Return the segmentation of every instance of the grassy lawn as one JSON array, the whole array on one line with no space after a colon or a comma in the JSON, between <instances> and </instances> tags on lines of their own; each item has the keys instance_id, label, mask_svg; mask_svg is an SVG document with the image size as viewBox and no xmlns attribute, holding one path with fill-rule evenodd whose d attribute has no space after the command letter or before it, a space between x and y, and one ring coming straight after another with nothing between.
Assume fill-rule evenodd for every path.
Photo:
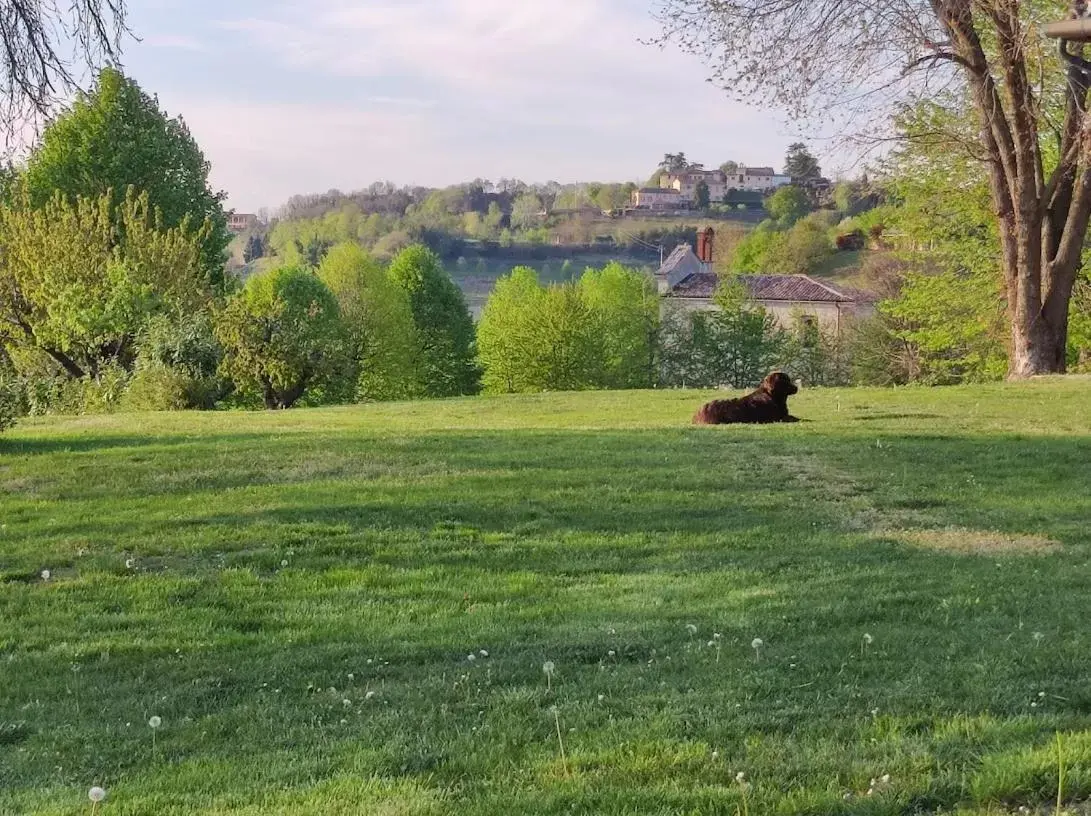
<instances>
[{"instance_id":1,"label":"grassy lawn","mask_svg":"<svg viewBox=\"0 0 1091 816\"><path fill-rule=\"evenodd\" d=\"M680 392L558 395L281 413L117 416L27 421L0 440L0 813L88 814L88 787L109 789L102 816L129 814L860 814L1052 812L1058 796L1082 813L1091 790L1091 379L963 389L803 392L791 406L809 422L783 427L691 428L688 417L706 395Z\"/></svg>"}]
</instances>

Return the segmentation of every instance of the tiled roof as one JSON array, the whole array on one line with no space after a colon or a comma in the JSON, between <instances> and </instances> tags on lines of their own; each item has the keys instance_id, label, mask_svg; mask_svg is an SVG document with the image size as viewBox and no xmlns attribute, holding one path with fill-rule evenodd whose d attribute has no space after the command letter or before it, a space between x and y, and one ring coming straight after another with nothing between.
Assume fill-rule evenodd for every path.
<instances>
[{"instance_id":1,"label":"tiled roof","mask_svg":"<svg viewBox=\"0 0 1091 816\"><path fill-rule=\"evenodd\" d=\"M756 300L770 300L816 302L846 302L853 299L832 287L817 281L805 275L753 275L743 277L752 298Z\"/></svg>"},{"instance_id":2,"label":"tiled roof","mask_svg":"<svg viewBox=\"0 0 1091 816\"><path fill-rule=\"evenodd\" d=\"M692 247L688 244L679 244L672 252L664 262L659 271L658 275L666 277L672 272L676 270L687 258L692 252Z\"/></svg>"},{"instance_id":3,"label":"tiled roof","mask_svg":"<svg viewBox=\"0 0 1091 816\"><path fill-rule=\"evenodd\" d=\"M737 278L746 289L750 299L756 301L818 302L838 303L854 302L857 298L814 280L804 275L741 275ZM670 293L671 297L694 299L712 298L720 283L720 278L714 273L703 272L691 275L673 288Z\"/></svg>"}]
</instances>

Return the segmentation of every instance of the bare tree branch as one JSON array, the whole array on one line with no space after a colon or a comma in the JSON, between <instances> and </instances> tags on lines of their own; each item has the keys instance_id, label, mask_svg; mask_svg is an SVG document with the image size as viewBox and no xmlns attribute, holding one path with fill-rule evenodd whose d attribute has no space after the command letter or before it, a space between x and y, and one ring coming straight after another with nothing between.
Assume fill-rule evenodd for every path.
<instances>
[{"instance_id":1,"label":"bare tree branch","mask_svg":"<svg viewBox=\"0 0 1091 816\"><path fill-rule=\"evenodd\" d=\"M26 123L47 115L74 90L80 85L87 72L106 63L116 63L120 57L123 39L129 33L126 27L126 0L73 0L64 8L56 0L0 0L0 129L10 141Z\"/></svg>"}]
</instances>

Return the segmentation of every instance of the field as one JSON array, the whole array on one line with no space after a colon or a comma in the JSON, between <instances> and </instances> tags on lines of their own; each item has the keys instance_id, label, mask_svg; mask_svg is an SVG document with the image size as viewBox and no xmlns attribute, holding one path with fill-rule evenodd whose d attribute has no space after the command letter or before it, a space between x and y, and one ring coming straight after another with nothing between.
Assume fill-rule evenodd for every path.
<instances>
[{"instance_id":1,"label":"field","mask_svg":"<svg viewBox=\"0 0 1091 816\"><path fill-rule=\"evenodd\" d=\"M994 814L1091 810L1091 379L954 389L803 391L791 405L808 422L782 427L691 428L687 420L706 394L678 392L553 395L259 414L175 414L28 420L0 440L0 813L88 814L91 785L108 789L101 816L348 814Z\"/></svg>"}]
</instances>

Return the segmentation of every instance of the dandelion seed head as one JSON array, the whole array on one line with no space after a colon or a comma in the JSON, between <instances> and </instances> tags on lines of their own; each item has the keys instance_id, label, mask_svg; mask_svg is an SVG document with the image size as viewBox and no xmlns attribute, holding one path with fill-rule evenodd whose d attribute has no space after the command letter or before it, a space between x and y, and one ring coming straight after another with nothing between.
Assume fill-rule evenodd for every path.
<instances>
[{"instance_id":1,"label":"dandelion seed head","mask_svg":"<svg viewBox=\"0 0 1091 816\"><path fill-rule=\"evenodd\" d=\"M368 691L365 696L365 700L370 700L374 699L377 695L377 692L373 691Z\"/></svg>"},{"instance_id":2,"label":"dandelion seed head","mask_svg":"<svg viewBox=\"0 0 1091 816\"><path fill-rule=\"evenodd\" d=\"M609 650L608 655L611 658L616 656L616 651L614 650Z\"/></svg>"},{"instance_id":3,"label":"dandelion seed head","mask_svg":"<svg viewBox=\"0 0 1091 816\"><path fill-rule=\"evenodd\" d=\"M752 641L751 645L753 649L758 650L764 646L764 641L760 638L756 638Z\"/></svg>"},{"instance_id":4,"label":"dandelion seed head","mask_svg":"<svg viewBox=\"0 0 1091 816\"><path fill-rule=\"evenodd\" d=\"M88 797L92 802L97 803L102 802L106 797L106 790L99 786L95 786L90 788L88 793Z\"/></svg>"},{"instance_id":5,"label":"dandelion seed head","mask_svg":"<svg viewBox=\"0 0 1091 816\"><path fill-rule=\"evenodd\" d=\"M543 672L547 675L552 675L555 671L555 666L554 662L550 661L545 661L542 666Z\"/></svg>"},{"instance_id":6,"label":"dandelion seed head","mask_svg":"<svg viewBox=\"0 0 1091 816\"><path fill-rule=\"evenodd\" d=\"M875 641L872 635L866 632L863 636L863 640L865 644L870 645Z\"/></svg>"},{"instance_id":7,"label":"dandelion seed head","mask_svg":"<svg viewBox=\"0 0 1091 816\"><path fill-rule=\"evenodd\" d=\"M697 634L698 630L697 626L693 624L687 624L686 628L692 636L693 635Z\"/></svg>"},{"instance_id":8,"label":"dandelion seed head","mask_svg":"<svg viewBox=\"0 0 1091 816\"><path fill-rule=\"evenodd\" d=\"M887 784L891 781L891 777L890 774L885 774L881 777L881 781L885 784Z\"/></svg>"},{"instance_id":9,"label":"dandelion seed head","mask_svg":"<svg viewBox=\"0 0 1091 816\"><path fill-rule=\"evenodd\" d=\"M467 660L472 663L476 661L476 655L471 653L467 656Z\"/></svg>"},{"instance_id":10,"label":"dandelion seed head","mask_svg":"<svg viewBox=\"0 0 1091 816\"><path fill-rule=\"evenodd\" d=\"M482 648L479 652L480 657L488 659L490 655L488 651Z\"/></svg>"},{"instance_id":11,"label":"dandelion seed head","mask_svg":"<svg viewBox=\"0 0 1091 816\"><path fill-rule=\"evenodd\" d=\"M162 718L156 715L153 715L148 722L149 727L153 729L158 729L162 724Z\"/></svg>"},{"instance_id":12,"label":"dandelion seed head","mask_svg":"<svg viewBox=\"0 0 1091 816\"><path fill-rule=\"evenodd\" d=\"M281 561L281 567L286 569L289 565L288 559L287 561L286 559Z\"/></svg>"},{"instance_id":13,"label":"dandelion seed head","mask_svg":"<svg viewBox=\"0 0 1091 816\"><path fill-rule=\"evenodd\" d=\"M745 782L746 776L744 771L740 771L735 775L735 780L737 783L741 783Z\"/></svg>"},{"instance_id":14,"label":"dandelion seed head","mask_svg":"<svg viewBox=\"0 0 1091 816\"><path fill-rule=\"evenodd\" d=\"M51 571L47 569L43 569L41 572L41 577L43 581L49 581L51 577Z\"/></svg>"},{"instance_id":15,"label":"dandelion seed head","mask_svg":"<svg viewBox=\"0 0 1091 816\"><path fill-rule=\"evenodd\" d=\"M134 559L130 558L125 560L125 567L128 569L133 569L135 563Z\"/></svg>"}]
</instances>

